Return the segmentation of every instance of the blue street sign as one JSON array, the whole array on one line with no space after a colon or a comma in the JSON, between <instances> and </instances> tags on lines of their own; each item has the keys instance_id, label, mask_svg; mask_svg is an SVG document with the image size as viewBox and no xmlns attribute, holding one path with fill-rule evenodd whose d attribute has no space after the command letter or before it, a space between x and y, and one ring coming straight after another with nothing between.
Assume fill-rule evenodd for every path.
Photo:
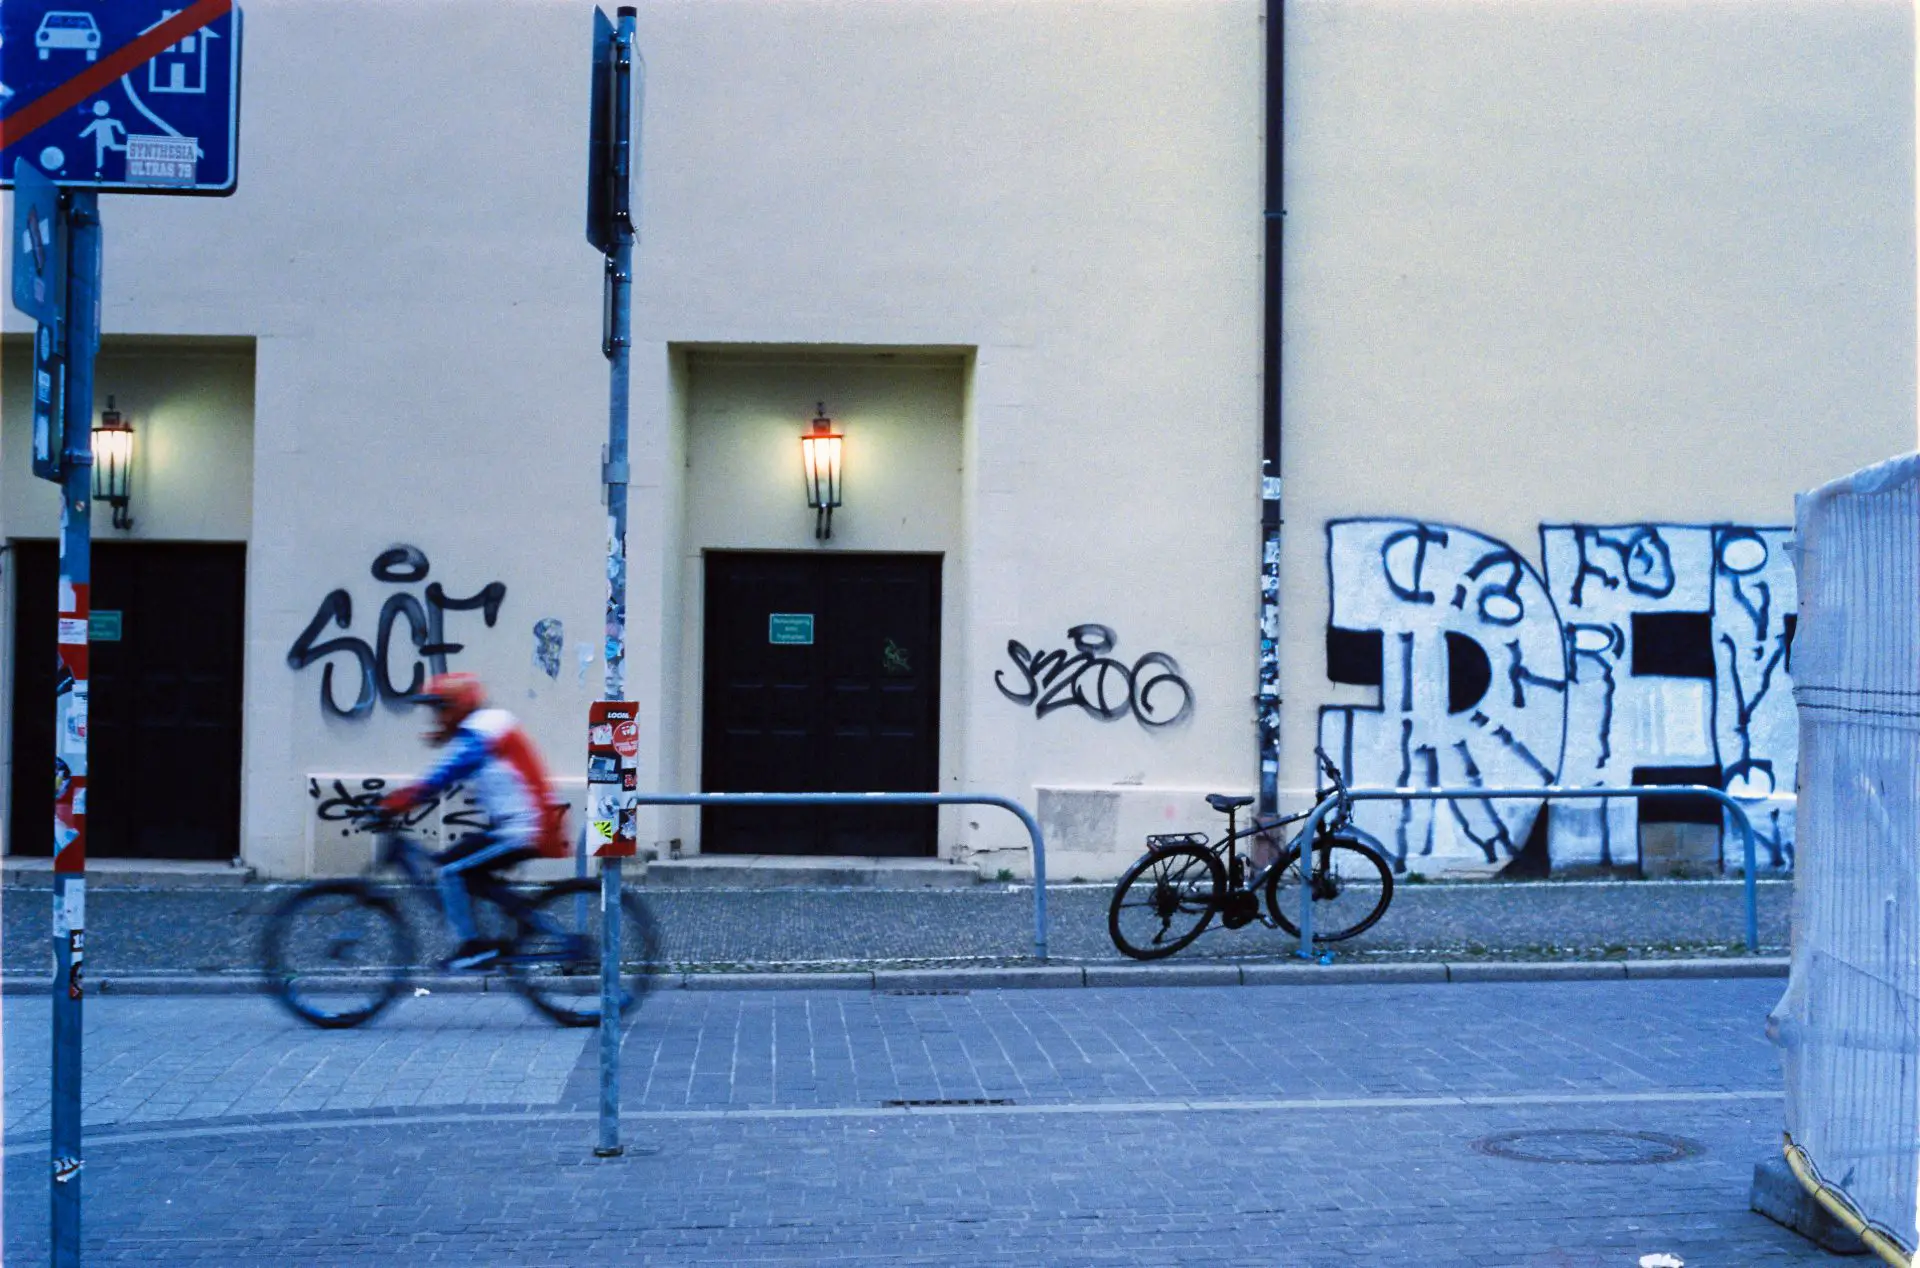
<instances>
[{"instance_id":1,"label":"blue street sign","mask_svg":"<svg viewBox=\"0 0 1920 1268\"><path fill-rule=\"evenodd\" d=\"M612 110L615 72L614 57L614 26L597 6L593 14L589 115L589 145L586 235L588 241L595 249L606 252L612 240L613 189L611 177L614 124Z\"/></svg>"},{"instance_id":2,"label":"blue street sign","mask_svg":"<svg viewBox=\"0 0 1920 1268\"><path fill-rule=\"evenodd\" d=\"M237 184L241 14L230 0L5 0L0 10L0 186L12 185L15 159L28 159L61 187L148 194L232 194Z\"/></svg>"},{"instance_id":3,"label":"blue street sign","mask_svg":"<svg viewBox=\"0 0 1920 1268\"><path fill-rule=\"evenodd\" d=\"M64 437L65 358L61 355L55 335L56 328L43 322L36 330L32 387L32 470L37 477L57 481L64 479Z\"/></svg>"},{"instance_id":4,"label":"blue street sign","mask_svg":"<svg viewBox=\"0 0 1920 1268\"><path fill-rule=\"evenodd\" d=\"M16 308L46 326L61 328L65 302L66 224L60 210L58 187L24 159L15 161L15 191L13 225L11 231L12 299Z\"/></svg>"}]
</instances>

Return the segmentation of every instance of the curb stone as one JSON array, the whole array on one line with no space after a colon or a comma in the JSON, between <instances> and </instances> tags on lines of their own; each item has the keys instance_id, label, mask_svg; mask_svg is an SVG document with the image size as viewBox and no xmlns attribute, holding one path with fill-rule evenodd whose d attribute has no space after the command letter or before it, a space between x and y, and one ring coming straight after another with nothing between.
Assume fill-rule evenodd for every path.
<instances>
[{"instance_id":1,"label":"curb stone","mask_svg":"<svg viewBox=\"0 0 1920 1268\"><path fill-rule=\"evenodd\" d=\"M1485 962L1452 964L1446 966L1449 982L1500 982L1556 980L1599 980L1624 979L1627 975L1625 962L1546 962L1536 963Z\"/></svg>"},{"instance_id":2,"label":"curb stone","mask_svg":"<svg viewBox=\"0 0 1920 1268\"><path fill-rule=\"evenodd\" d=\"M1786 956L1720 959L1356 964L1255 963L1146 965L1107 963L937 969L800 972L666 972L653 979L652 990L977 990L1096 987L1291 986L1739 978L1785 978L1790 964ZM265 992L265 979L259 974L169 973L102 973L88 980L88 995L227 995ZM511 988L497 975L421 976L413 984L434 993L506 992ZM0 995L46 995L51 982L41 975L0 974Z\"/></svg>"}]
</instances>

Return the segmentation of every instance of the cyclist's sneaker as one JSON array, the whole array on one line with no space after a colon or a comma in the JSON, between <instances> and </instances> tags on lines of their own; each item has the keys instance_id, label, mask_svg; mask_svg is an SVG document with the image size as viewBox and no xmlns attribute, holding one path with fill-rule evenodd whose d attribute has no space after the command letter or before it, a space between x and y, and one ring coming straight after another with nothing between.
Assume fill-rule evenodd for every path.
<instances>
[{"instance_id":1,"label":"cyclist's sneaker","mask_svg":"<svg viewBox=\"0 0 1920 1268\"><path fill-rule=\"evenodd\" d=\"M457 972L478 970L491 966L499 957L499 946L495 943L479 939L464 941L442 964L444 969Z\"/></svg>"}]
</instances>

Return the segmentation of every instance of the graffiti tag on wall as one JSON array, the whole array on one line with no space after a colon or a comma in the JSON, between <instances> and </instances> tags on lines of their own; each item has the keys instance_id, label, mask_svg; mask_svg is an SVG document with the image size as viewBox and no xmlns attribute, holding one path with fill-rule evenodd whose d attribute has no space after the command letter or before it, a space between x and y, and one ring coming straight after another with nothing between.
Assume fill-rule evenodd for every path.
<instances>
[{"instance_id":1,"label":"graffiti tag on wall","mask_svg":"<svg viewBox=\"0 0 1920 1268\"><path fill-rule=\"evenodd\" d=\"M308 790L317 829L347 837L373 834L378 803L395 785L384 776L351 776L323 780L310 777ZM457 784L412 806L400 816L400 824L431 848L445 848L473 833L486 831L490 824L476 797L462 785Z\"/></svg>"},{"instance_id":2,"label":"graffiti tag on wall","mask_svg":"<svg viewBox=\"0 0 1920 1268\"><path fill-rule=\"evenodd\" d=\"M1356 783L1395 786L1706 783L1745 798L1792 792L1797 738L1785 671L1796 597L1785 529L1730 525L1546 525L1541 528L1543 575L1504 542L1452 526L1397 519L1338 520L1327 526L1332 608L1326 640L1330 679L1379 689L1378 703L1322 709L1321 739ZM1542 804L1505 801L1370 804L1357 812L1401 865L1435 871L1503 863L1518 853ZM1548 850L1554 865L1631 863L1637 859L1636 825L1648 813L1626 800L1556 807ZM1775 800L1752 812L1772 867L1790 862L1791 810Z\"/></svg>"},{"instance_id":3,"label":"graffiti tag on wall","mask_svg":"<svg viewBox=\"0 0 1920 1268\"><path fill-rule=\"evenodd\" d=\"M1007 650L1014 669L995 671L993 682L1003 696L1021 706L1031 706L1039 719L1069 706L1106 722L1131 716L1148 728L1164 727L1184 720L1192 713L1193 695L1175 660L1165 652L1148 652L1129 664L1110 655L1118 641L1112 628L1097 624L1071 626L1066 635L1073 649L1032 650L1018 640L1009 640Z\"/></svg>"},{"instance_id":4,"label":"graffiti tag on wall","mask_svg":"<svg viewBox=\"0 0 1920 1268\"><path fill-rule=\"evenodd\" d=\"M405 704L423 688L427 675L447 672L448 658L463 649L465 644L447 641L446 613L479 611L486 626L494 626L507 591L504 583L495 580L466 598L451 597L437 581L426 584L424 599L404 590L388 595L380 609L373 642L351 635L316 641L330 623L345 631L353 624L353 599L348 589L335 589L323 598L315 614L288 652L287 664L297 672L316 662L324 662L320 685L321 708L339 718L363 718L371 713L376 702ZM414 546L401 545L385 550L373 562L370 572L379 583L402 586L426 581L431 567L425 554ZM355 693L351 703L341 704L334 688L335 655L352 658ZM402 683L393 675L393 637L402 624L413 658Z\"/></svg>"}]
</instances>

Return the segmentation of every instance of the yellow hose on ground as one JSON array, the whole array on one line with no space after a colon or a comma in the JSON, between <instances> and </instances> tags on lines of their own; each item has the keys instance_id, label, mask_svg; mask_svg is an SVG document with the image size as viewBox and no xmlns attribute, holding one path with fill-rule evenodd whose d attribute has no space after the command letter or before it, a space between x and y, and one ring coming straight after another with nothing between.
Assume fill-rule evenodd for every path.
<instances>
[{"instance_id":1,"label":"yellow hose on ground","mask_svg":"<svg viewBox=\"0 0 1920 1268\"><path fill-rule=\"evenodd\" d=\"M1890 1230L1872 1222L1859 1213L1845 1193L1824 1181L1803 1148L1797 1145L1788 1133L1783 1133L1785 1158L1796 1179L1834 1219L1856 1234L1869 1249L1895 1268L1915 1268L1911 1252L1901 1246Z\"/></svg>"}]
</instances>

